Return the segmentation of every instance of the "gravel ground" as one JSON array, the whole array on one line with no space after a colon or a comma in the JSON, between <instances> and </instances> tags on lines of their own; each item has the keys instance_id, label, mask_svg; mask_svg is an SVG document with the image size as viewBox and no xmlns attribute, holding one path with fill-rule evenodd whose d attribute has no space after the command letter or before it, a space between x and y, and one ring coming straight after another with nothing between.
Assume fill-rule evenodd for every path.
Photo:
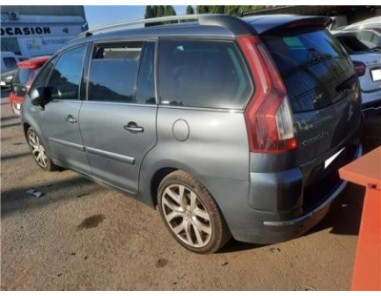
<instances>
[{"instance_id":1,"label":"gravel ground","mask_svg":"<svg viewBox=\"0 0 381 296\"><path fill-rule=\"evenodd\" d=\"M1 98L1 290L350 290L352 273L364 192L362 188L352 185L337 200L326 219L304 236L287 242L266 246L258 246L232 241L217 254L209 255L197 255L185 250L172 239L162 223L157 212L133 199L92 182L69 170L51 173L42 172L33 161L21 131L18 118L12 114L7 99ZM364 145L367 151L381 144L381 116L375 116L367 120L364 136ZM41 197L30 195L25 192L31 189L44 193Z\"/></svg>"}]
</instances>

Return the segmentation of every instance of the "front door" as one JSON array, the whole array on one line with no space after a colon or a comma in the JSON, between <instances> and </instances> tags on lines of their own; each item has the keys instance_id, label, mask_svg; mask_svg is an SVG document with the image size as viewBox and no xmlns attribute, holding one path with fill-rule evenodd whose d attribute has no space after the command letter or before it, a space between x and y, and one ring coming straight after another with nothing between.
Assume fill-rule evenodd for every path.
<instances>
[{"instance_id":1,"label":"front door","mask_svg":"<svg viewBox=\"0 0 381 296\"><path fill-rule=\"evenodd\" d=\"M47 65L36 79L34 87L38 87L39 79L41 82L48 77L47 90L51 93L48 104L38 110L43 134L47 142L49 154L55 163L59 165L77 170L84 173L89 173L89 167L87 157L83 147L82 140L79 128L79 114L82 103L79 99L80 88L84 57L86 50L86 46L81 46L64 52L58 57L54 59Z\"/></svg>"}]
</instances>

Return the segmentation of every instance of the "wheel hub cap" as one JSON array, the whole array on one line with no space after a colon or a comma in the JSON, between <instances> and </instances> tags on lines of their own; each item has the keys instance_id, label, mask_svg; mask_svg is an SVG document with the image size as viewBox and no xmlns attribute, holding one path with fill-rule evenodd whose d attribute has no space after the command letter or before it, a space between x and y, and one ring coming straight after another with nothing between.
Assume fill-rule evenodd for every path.
<instances>
[{"instance_id":1,"label":"wheel hub cap","mask_svg":"<svg viewBox=\"0 0 381 296\"><path fill-rule=\"evenodd\" d=\"M209 214L198 196L191 189L179 184L169 186L164 190L162 198L162 209L165 219L171 230L182 242L192 247L200 248L206 246L211 239L212 229Z\"/></svg>"}]
</instances>

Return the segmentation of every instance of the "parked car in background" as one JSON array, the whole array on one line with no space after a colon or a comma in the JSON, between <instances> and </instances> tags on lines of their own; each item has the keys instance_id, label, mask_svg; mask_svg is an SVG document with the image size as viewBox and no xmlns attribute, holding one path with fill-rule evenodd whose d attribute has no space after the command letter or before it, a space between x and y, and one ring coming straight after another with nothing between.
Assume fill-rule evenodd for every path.
<instances>
[{"instance_id":1,"label":"parked car in background","mask_svg":"<svg viewBox=\"0 0 381 296\"><path fill-rule=\"evenodd\" d=\"M11 85L13 78L14 75L17 70L18 69L15 69L10 71L2 73L1 76L1 89L8 89L12 86Z\"/></svg>"},{"instance_id":2,"label":"parked car in background","mask_svg":"<svg viewBox=\"0 0 381 296\"><path fill-rule=\"evenodd\" d=\"M357 30L367 28L381 28L381 16L377 16L375 17L369 18L362 21L357 22L343 27L339 27L338 29L343 30Z\"/></svg>"},{"instance_id":3,"label":"parked car in background","mask_svg":"<svg viewBox=\"0 0 381 296\"><path fill-rule=\"evenodd\" d=\"M21 109L23 129L33 157L40 169L51 171L59 166L72 169L92 179L125 192L158 209L164 223L175 240L185 248L198 253L217 252L232 236L238 241L266 244L287 240L304 233L324 218L334 200L347 186L339 177L338 169L361 155L362 151L359 139L362 123L359 81L347 53L325 28L330 18L287 15L264 15L256 17L239 18L225 15L190 15L145 20L141 23L195 19L191 22L142 28L119 25L86 32L70 43L45 64L35 79Z\"/></svg>"},{"instance_id":4,"label":"parked car in background","mask_svg":"<svg viewBox=\"0 0 381 296\"><path fill-rule=\"evenodd\" d=\"M362 26L354 26L350 29L331 31L344 47L349 54L353 62L357 74L360 80L360 84L362 97L362 108L364 111L373 110L381 110L381 31L381 27L372 29Z\"/></svg>"},{"instance_id":5,"label":"parked car in background","mask_svg":"<svg viewBox=\"0 0 381 296\"><path fill-rule=\"evenodd\" d=\"M12 90L9 96L9 100L12 110L16 115L20 115L21 106L25 97L16 95L14 89L24 87L28 90L33 81L34 78L43 64L51 57L49 56L41 56L43 57L38 57L23 61L18 63L18 68L15 72L12 82Z\"/></svg>"},{"instance_id":6,"label":"parked car in background","mask_svg":"<svg viewBox=\"0 0 381 296\"><path fill-rule=\"evenodd\" d=\"M24 58L12 52L2 51L1 52L1 58L0 56L1 62L1 88L5 88L10 87L11 82L16 69L17 69L17 63L23 60L24 60Z\"/></svg>"}]
</instances>

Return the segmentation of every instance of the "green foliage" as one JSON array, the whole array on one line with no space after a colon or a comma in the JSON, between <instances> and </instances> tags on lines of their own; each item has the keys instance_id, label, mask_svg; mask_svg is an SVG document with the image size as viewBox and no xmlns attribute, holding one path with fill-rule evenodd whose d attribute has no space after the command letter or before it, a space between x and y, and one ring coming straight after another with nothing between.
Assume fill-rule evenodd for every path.
<instances>
[{"instance_id":1,"label":"green foliage","mask_svg":"<svg viewBox=\"0 0 381 296\"><path fill-rule=\"evenodd\" d=\"M262 5L231 5L227 6L219 5L200 5L195 9L197 9L197 13L201 14L204 13L216 13L220 14L237 15L243 12L255 11L256 10L262 9L265 7Z\"/></svg>"},{"instance_id":2,"label":"green foliage","mask_svg":"<svg viewBox=\"0 0 381 296\"><path fill-rule=\"evenodd\" d=\"M176 15L176 13L173 7L174 6L165 6L161 5L159 6L155 5L153 6L147 5L146 8L145 15L145 19L154 18L158 17L171 16ZM149 23L145 24L146 28L148 26L152 26L159 25L167 23L172 23L170 22L157 22L153 23Z\"/></svg>"},{"instance_id":3,"label":"green foliage","mask_svg":"<svg viewBox=\"0 0 381 296\"><path fill-rule=\"evenodd\" d=\"M197 7L197 12L198 14L209 13L209 6L205 5L200 5L198 6Z\"/></svg>"},{"instance_id":4,"label":"green foliage","mask_svg":"<svg viewBox=\"0 0 381 296\"><path fill-rule=\"evenodd\" d=\"M192 6L190 5L189 4L186 8L186 12L187 16L189 13L190 15L194 14L194 10Z\"/></svg>"}]
</instances>

